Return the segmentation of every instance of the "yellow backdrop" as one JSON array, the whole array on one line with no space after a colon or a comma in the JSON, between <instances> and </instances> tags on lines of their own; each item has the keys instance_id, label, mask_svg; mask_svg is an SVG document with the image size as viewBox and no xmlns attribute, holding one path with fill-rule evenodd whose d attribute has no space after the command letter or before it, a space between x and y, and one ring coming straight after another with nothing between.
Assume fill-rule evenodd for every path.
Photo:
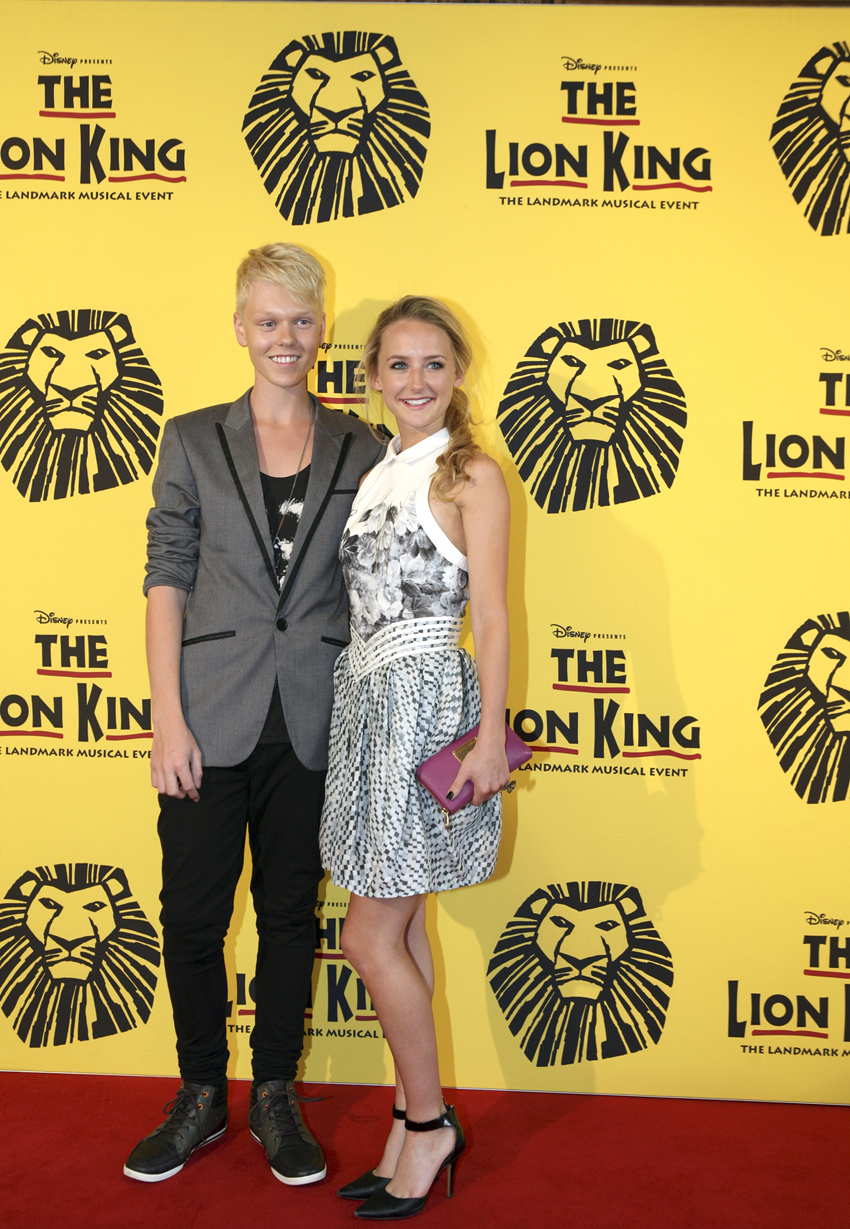
<instances>
[{"instance_id":1,"label":"yellow backdrop","mask_svg":"<svg viewBox=\"0 0 850 1229\"><path fill-rule=\"evenodd\" d=\"M7 1068L160 1074L174 1071L173 1030L159 956L156 803L149 785L150 715L142 644L144 523L161 423L169 416L239 396L252 377L231 330L233 270L248 247L283 238L314 250L328 269L330 331L315 387L331 404L351 408L358 346L380 306L411 290L445 298L468 324L478 354L475 395L488 445L501 462L513 497L510 722L538 750L506 804L505 840L494 880L428 901L439 978L436 1005L446 1084L609 1093L846 1102L850 1067L850 897L846 888L850 702L845 432L850 406L850 330L845 313L849 20L844 10L196 3L3 2L1 181L4 291L0 314L0 498L4 595L0 662L0 782L4 811L0 893L0 1062ZM326 884L304 1067L310 1080L385 1082L389 1057L368 998L338 951L346 894ZM232 1075L248 1076L254 924L243 882L228 946Z\"/></svg>"}]
</instances>

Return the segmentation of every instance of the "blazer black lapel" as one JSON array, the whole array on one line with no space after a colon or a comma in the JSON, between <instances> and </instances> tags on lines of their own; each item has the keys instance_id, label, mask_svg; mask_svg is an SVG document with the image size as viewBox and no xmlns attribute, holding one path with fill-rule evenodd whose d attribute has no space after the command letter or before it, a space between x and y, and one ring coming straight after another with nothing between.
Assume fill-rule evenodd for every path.
<instances>
[{"instance_id":1,"label":"blazer black lapel","mask_svg":"<svg viewBox=\"0 0 850 1229\"><path fill-rule=\"evenodd\" d=\"M248 399L246 393L239 401L234 403L227 415L224 425L217 423L216 427L223 453L243 507L262 555L265 567L277 593L280 589L274 568L267 526L267 519Z\"/></svg>"},{"instance_id":2,"label":"blazer black lapel","mask_svg":"<svg viewBox=\"0 0 850 1229\"><path fill-rule=\"evenodd\" d=\"M291 556L278 606L279 611L287 600L302 565L311 541L320 523L337 483L350 448L353 436L351 432L334 434L327 429L328 413L320 405L317 409L316 430L310 476L303 510L296 533ZM330 424L336 426L336 415L330 418Z\"/></svg>"}]
</instances>

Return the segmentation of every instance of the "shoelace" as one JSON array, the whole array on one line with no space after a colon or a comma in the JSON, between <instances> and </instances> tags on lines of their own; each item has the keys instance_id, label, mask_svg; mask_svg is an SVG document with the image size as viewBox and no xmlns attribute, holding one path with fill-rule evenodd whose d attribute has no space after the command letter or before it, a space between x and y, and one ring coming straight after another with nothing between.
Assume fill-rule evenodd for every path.
<instances>
[{"instance_id":1,"label":"shoelace","mask_svg":"<svg viewBox=\"0 0 850 1229\"><path fill-rule=\"evenodd\" d=\"M300 1132L300 1126L290 1100L292 1098L299 1103L311 1103L323 1100L322 1096L310 1097L304 1096L293 1090L289 1091L285 1087L263 1095L256 1105L250 1109L248 1117L250 1125L258 1128L266 1124L267 1120L272 1119L273 1128L281 1134Z\"/></svg>"},{"instance_id":2,"label":"shoelace","mask_svg":"<svg viewBox=\"0 0 850 1229\"><path fill-rule=\"evenodd\" d=\"M200 1116L196 1098L200 1094L195 1094L185 1088L181 1087L174 1099L163 1107L163 1111L166 1115L166 1121L161 1129L163 1133L169 1132L177 1134L193 1121L201 1133L202 1139L207 1136Z\"/></svg>"}]
</instances>

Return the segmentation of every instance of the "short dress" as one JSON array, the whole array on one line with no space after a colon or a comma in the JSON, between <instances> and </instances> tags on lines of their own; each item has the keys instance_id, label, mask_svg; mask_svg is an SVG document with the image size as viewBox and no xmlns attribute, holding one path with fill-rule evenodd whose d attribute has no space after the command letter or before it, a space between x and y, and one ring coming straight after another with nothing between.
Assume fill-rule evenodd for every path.
<instances>
[{"instance_id":1,"label":"short dress","mask_svg":"<svg viewBox=\"0 0 850 1229\"><path fill-rule=\"evenodd\" d=\"M350 604L351 643L337 660L326 794L320 833L321 858L336 884L365 897L393 898L475 884L489 877L495 868L501 832L501 794L476 807L469 805L453 815L447 828L441 807L415 778L415 767L473 727L480 719L480 694L474 661L458 644L468 593L467 560L440 529L428 504L430 483L449 438L447 428L400 452L398 436L389 443L385 458L369 473L356 497L341 541L340 556Z\"/></svg>"}]
</instances>

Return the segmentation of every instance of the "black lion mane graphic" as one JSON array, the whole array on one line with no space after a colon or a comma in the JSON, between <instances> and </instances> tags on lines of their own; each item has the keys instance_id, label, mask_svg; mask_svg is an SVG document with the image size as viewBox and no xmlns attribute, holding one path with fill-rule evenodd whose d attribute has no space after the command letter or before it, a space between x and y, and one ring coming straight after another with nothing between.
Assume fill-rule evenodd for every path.
<instances>
[{"instance_id":1,"label":"black lion mane graphic","mask_svg":"<svg viewBox=\"0 0 850 1229\"><path fill-rule=\"evenodd\" d=\"M774 151L796 202L802 205L807 220L813 229L827 236L850 230L848 199L850 191L850 48L846 42L840 41L823 47L804 67L784 98L770 134Z\"/></svg>"},{"instance_id":2,"label":"black lion mane graphic","mask_svg":"<svg viewBox=\"0 0 850 1229\"><path fill-rule=\"evenodd\" d=\"M499 425L521 476L538 505L549 513L609 506L649 497L671 486L676 476L687 418L684 394L658 351L653 333L647 324L610 318L554 324L536 338L510 378L498 411Z\"/></svg>"},{"instance_id":3,"label":"black lion mane graphic","mask_svg":"<svg viewBox=\"0 0 850 1229\"><path fill-rule=\"evenodd\" d=\"M160 965L160 951L156 933L131 893L125 872L117 867L78 863L39 867L20 876L0 903L0 1008L22 1041L32 1047L46 1047L107 1037L133 1029L150 1018L157 978L153 970Z\"/></svg>"},{"instance_id":4,"label":"black lion mane graphic","mask_svg":"<svg viewBox=\"0 0 850 1229\"><path fill-rule=\"evenodd\" d=\"M499 939L487 970L491 986L512 1032L529 1061L541 1067L604 1059L647 1049L650 1040L657 1045L664 1027L673 978L672 957L645 913L639 892L634 887L600 881L572 882L538 889L523 902Z\"/></svg>"},{"instance_id":5,"label":"black lion mane graphic","mask_svg":"<svg viewBox=\"0 0 850 1229\"><path fill-rule=\"evenodd\" d=\"M0 462L22 495L34 502L106 490L135 481L152 470L163 407L160 381L139 348L126 315L109 311L81 310L42 314L23 323L0 353Z\"/></svg>"},{"instance_id":6,"label":"black lion mane graphic","mask_svg":"<svg viewBox=\"0 0 850 1229\"><path fill-rule=\"evenodd\" d=\"M802 624L787 643L769 672L759 703L759 714L782 767L800 798L811 804L846 800L850 786L850 669L850 612L843 611L835 615L821 615Z\"/></svg>"},{"instance_id":7,"label":"black lion mane graphic","mask_svg":"<svg viewBox=\"0 0 850 1229\"><path fill-rule=\"evenodd\" d=\"M395 206L418 195L430 131L428 105L402 63L394 40L388 35L351 31L304 36L289 43L275 59L254 93L242 127L245 139L268 192L282 216L294 225L362 215Z\"/></svg>"}]
</instances>

